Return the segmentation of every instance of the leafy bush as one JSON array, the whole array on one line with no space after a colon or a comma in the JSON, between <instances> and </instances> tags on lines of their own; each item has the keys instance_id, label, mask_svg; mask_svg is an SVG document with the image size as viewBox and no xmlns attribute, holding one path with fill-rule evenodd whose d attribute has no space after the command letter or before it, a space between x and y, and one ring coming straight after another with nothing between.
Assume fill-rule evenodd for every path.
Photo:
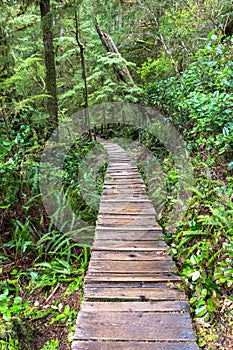
<instances>
[{"instance_id":1,"label":"leafy bush","mask_svg":"<svg viewBox=\"0 0 233 350\"><path fill-rule=\"evenodd\" d=\"M165 229L167 241L170 246L170 252L176 261L188 295L198 334L199 345L205 349L215 348L217 339L222 344L230 342L226 329L231 329L233 320L232 301L233 271L232 267L233 261L233 185L232 179L233 161L233 119L232 115L233 105L232 89L233 87L232 38L225 39L211 33L204 48L198 50L185 71L179 76L175 76L162 80L149 83L145 91L147 103L160 110L177 128L182 133L192 157L195 182L191 190L193 194L185 216L177 222L176 232L166 232L167 223L172 211L172 203L176 200L173 192L168 194L160 222ZM168 172L167 183L170 188L169 179L174 179L172 167Z\"/></svg>"},{"instance_id":2,"label":"leafy bush","mask_svg":"<svg viewBox=\"0 0 233 350\"><path fill-rule=\"evenodd\" d=\"M223 295L230 296L230 289L233 284L232 254L233 240L233 205L226 193L226 188L224 184L216 181L212 181L199 178L195 188L193 188L193 196L189 205L189 209L185 219L179 225L176 232L171 239L171 253L177 260L181 269L181 273L185 281L190 297L191 306L197 317L203 317L207 321L214 316L220 304L220 299Z\"/></svg>"},{"instance_id":3,"label":"leafy bush","mask_svg":"<svg viewBox=\"0 0 233 350\"><path fill-rule=\"evenodd\" d=\"M10 116L0 123L2 145L0 170L1 176L0 185L3 190L1 194L1 211L0 262L0 270L2 277L0 283L0 314L5 323L12 324L16 319L24 326L27 322L31 325L33 330L35 322L42 318L53 317L56 328L59 324L66 325L67 332L71 332L77 316L77 309L64 304L64 310L57 306L62 298L68 298L70 294L80 291L76 297L78 302L82 293L83 279L89 260L89 247L80 247L80 243L75 239L72 230L72 222L68 223L70 229L65 235L56 229L44 210L39 187L39 175L40 155L45 142L45 133L38 130L32 113L23 113L14 118ZM80 165L85 154L91 150L95 143L79 140L68 154L62 171L64 188L69 202L72 206L74 212L89 224L95 223L97 216L97 209L92 207L83 199L79 184ZM13 349L18 346L17 334L7 332L7 346L5 341L1 341L0 348L7 349L9 344ZM63 293L58 294L57 300L51 300L51 307L43 310L41 305L33 304L38 297L49 301L60 287ZM94 180L99 200L102 189L105 167L102 166ZM57 349L58 343L54 340L45 345L45 349ZM61 215L65 208L65 204L61 209ZM29 345L30 349L32 344L30 339Z\"/></svg>"},{"instance_id":4,"label":"leafy bush","mask_svg":"<svg viewBox=\"0 0 233 350\"><path fill-rule=\"evenodd\" d=\"M208 41L205 47L199 50L193 58L193 61L182 74L180 77L173 77L157 82L148 84L146 92L148 103L160 109L178 127L183 131L190 142L190 147L195 149L200 148L206 148L210 151L215 149L229 160L233 153L233 143L232 136L233 122L232 115L233 99L232 95L233 81L232 43L233 39L224 40L211 33ZM229 168L233 166L229 162Z\"/></svg>"}]
</instances>

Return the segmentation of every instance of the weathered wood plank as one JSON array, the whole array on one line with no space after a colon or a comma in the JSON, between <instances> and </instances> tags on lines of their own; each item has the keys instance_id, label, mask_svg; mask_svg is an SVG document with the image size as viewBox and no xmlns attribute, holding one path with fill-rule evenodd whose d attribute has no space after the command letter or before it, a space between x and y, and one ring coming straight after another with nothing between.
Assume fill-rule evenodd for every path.
<instances>
[{"instance_id":1,"label":"weathered wood plank","mask_svg":"<svg viewBox=\"0 0 233 350\"><path fill-rule=\"evenodd\" d=\"M112 205L110 206L120 203L125 203L125 202L129 203L129 200L127 199L123 199L115 200L109 199L109 196L105 196L103 197L102 197L100 205ZM146 205L146 203L150 206L151 206L151 202L146 195L144 199L136 198L135 197L132 201L137 207L138 203L142 203Z\"/></svg>"},{"instance_id":2,"label":"weathered wood plank","mask_svg":"<svg viewBox=\"0 0 233 350\"><path fill-rule=\"evenodd\" d=\"M112 300L119 300L123 301L128 300L145 301L149 300L160 301L182 301L186 300L186 297L183 291L182 291L177 288L168 288L170 287L162 288L155 288L157 287L147 288L138 287L136 288L128 287L122 288L124 287L108 287L110 288L100 287L87 286L85 288L85 295L86 299L94 299L98 300L102 299L107 300L107 299Z\"/></svg>"},{"instance_id":3,"label":"weathered wood plank","mask_svg":"<svg viewBox=\"0 0 233 350\"><path fill-rule=\"evenodd\" d=\"M145 186L145 184L142 180L141 178L135 176L133 177L123 176L117 175L119 176L111 176L108 174L105 179L104 186L109 186L107 185L116 186L120 186L124 185L136 187L138 185L136 184L141 184Z\"/></svg>"},{"instance_id":4,"label":"weathered wood plank","mask_svg":"<svg viewBox=\"0 0 233 350\"><path fill-rule=\"evenodd\" d=\"M106 191L110 191L114 193L135 193L145 194L146 192L146 188L144 184L119 184L115 185L107 184L103 186L103 196L105 195Z\"/></svg>"},{"instance_id":5,"label":"weathered wood plank","mask_svg":"<svg viewBox=\"0 0 233 350\"><path fill-rule=\"evenodd\" d=\"M164 240L164 236L162 232L154 230L155 231L145 231L147 230L136 231L120 230L116 232L117 231L109 230L96 230L95 234L95 238L98 240L114 240L112 239L119 240L128 240L126 241L134 240L141 241L139 240L148 241L159 241Z\"/></svg>"},{"instance_id":6,"label":"weathered wood plank","mask_svg":"<svg viewBox=\"0 0 233 350\"><path fill-rule=\"evenodd\" d=\"M124 200L131 201L135 199L135 200L139 200L147 198L146 197L139 194L128 194L116 193L113 193L105 195L105 199L108 200L114 201L115 200Z\"/></svg>"},{"instance_id":7,"label":"weathered wood plank","mask_svg":"<svg viewBox=\"0 0 233 350\"><path fill-rule=\"evenodd\" d=\"M103 193L105 200L112 200L110 201L117 200L125 200L130 201L135 199L136 200L144 200L147 198L146 194L144 194L140 192L137 193L136 191L129 193L126 192L124 193L117 191L118 192L112 191L107 191L106 189Z\"/></svg>"},{"instance_id":8,"label":"weathered wood plank","mask_svg":"<svg viewBox=\"0 0 233 350\"><path fill-rule=\"evenodd\" d=\"M142 226L129 227L127 226L119 228L120 227L113 227L109 229L108 227L100 226L99 227L97 223L96 229L97 231L99 230L103 231L105 230L109 230L118 232L119 230L121 231L125 230L130 231L138 231L142 232L157 231L161 232L161 227L156 223L153 225L147 226L146 224Z\"/></svg>"},{"instance_id":9,"label":"weathered wood plank","mask_svg":"<svg viewBox=\"0 0 233 350\"><path fill-rule=\"evenodd\" d=\"M141 176L138 173L138 169L127 168L123 169L113 168L110 165L107 170L106 177L109 176L123 176L121 177L127 176L132 177L136 177Z\"/></svg>"},{"instance_id":10,"label":"weathered wood plank","mask_svg":"<svg viewBox=\"0 0 233 350\"><path fill-rule=\"evenodd\" d=\"M125 202L127 202L127 204L131 204L136 207L141 206L143 205L146 209L146 207L151 207L153 210L154 208L151 202L152 201L149 201L146 195L145 195L143 199L133 199L130 203L128 199L124 200L124 199L117 200L112 200L108 198L110 196L103 196L100 204L103 206L107 206L111 201L111 206L116 207L114 206L125 205Z\"/></svg>"},{"instance_id":11,"label":"weathered wood plank","mask_svg":"<svg viewBox=\"0 0 233 350\"><path fill-rule=\"evenodd\" d=\"M161 260L172 260L171 256L168 255L166 247L164 250L159 250L153 251L155 250L149 251L133 251L135 252L129 251L100 251L102 250L96 251L92 251L91 255L91 259L94 260L98 259L99 260L105 260L112 261L110 260L116 261L120 260L127 261L135 261L146 260L150 261Z\"/></svg>"},{"instance_id":12,"label":"weathered wood plank","mask_svg":"<svg viewBox=\"0 0 233 350\"><path fill-rule=\"evenodd\" d=\"M140 281L144 282L149 281L166 281L164 282L173 281L178 281L182 279L178 276L174 274L168 272L162 273L145 273L141 272L141 273L128 274L120 273L88 273L86 277L85 278L85 283L94 282L108 281L119 282L136 282Z\"/></svg>"},{"instance_id":13,"label":"weathered wood plank","mask_svg":"<svg viewBox=\"0 0 233 350\"><path fill-rule=\"evenodd\" d=\"M99 227L100 226L105 226L112 227L120 225L125 225L133 227L141 226L141 228L142 228L146 227L155 225L156 221L154 216L149 215L145 217L141 215L118 214L99 214L97 222Z\"/></svg>"},{"instance_id":14,"label":"weathered wood plank","mask_svg":"<svg viewBox=\"0 0 233 350\"><path fill-rule=\"evenodd\" d=\"M104 198L106 197L103 197L100 204L101 204L102 207L106 206L108 208L107 206L111 203L111 206L114 207L122 206L126 204L129 206L131 205L133 208L133 206L137 208L138 207L144 207L145 209L148 207L154 209L153 205L152 205L151 201L148 200L146 196L145 199L141 200L140 199L136 200L136 199L131 201L131 202L127 200L121 199L123 200L109 200Z\"/></svg>"},{"instance_id":15,"label":"weathered wood plank","mask_svg":"<svg viewBox=\"0 0 233 350\"><path fill-rule=\"evenodd\" d=\"M128 350L197 350L200 348L196 344L188 343L183 343L153 342L133 342L129 341L125 342L119 341L116 342L112 341L74 341L72 345L72 350L117 350L121 349Z\"/></svg>"},{"instance_id":16,"label":"weathered wood plank","mask_svg":"<svg viewBox=\"0 0 233 350\"><path fill-rule=\"evenodd\" d=\"M132 163L131 158L130 160L128 159L126 163L127 164L122 164L125 162L121 162L121 158L120 160L116 160L113 162L109 162L108 169L108 170L114 168L119 169L117 170L121 170L121 169L120 165L124 165L123 166L122 170L126 170L127 168L131 168L129 169L134 170L138 172L138 168Z\"/></svg>"},{"instance_id":17,"label":"weathered wood plank","mask_svg":"<svg viewBox=\"0 0 233 350\"><path fill-rule=\"evenodd\" d=\"M152 229L155 224L153 225L154 218L153 220L152 218L150 223L148 219L148 221L142 218L142 217L137 219L132 217L133 218L128 217L124 219L125 218L119 218L113 219L109 218L101 218L101 219L97 221L98 228L102 229L103 228L107 228L111 229L115 227L121 229L125 228L133 230L135 230L137 227L142 229L143 227L146 231L148 229ZM144 226L143 224L143 220L144 222L146 221L145 225Z\"/></svg>"},{"instance_id":18,"label":"weathered wood plank","mask_svg":"<svg viewBox=\"0 0 233 350\"><path fill-rule=\"evenodd\" d=\"M105 180L110 180L114 179L118 180L122 179L123 180L133 180L137 179L142 180L140 176L137 172L131 172L127 171L129 172L107 172L105 178Z\"/></svg>"},{"instance_id":19,"label":"weathered wood plank","mask_svg":"<svg viewBox=\"0 0 233 350\"><path fill-rule=\"evenodd\" d=\"M129 340L136 341L134 340L181 341L195 341L196 339L193 333L191 322L189 314L183 313L176 313L172 314L162 313L141 313L103 312L81 312L78 318L77 328L73 339L94 340L92 339L101 340Z\"/></svg>"},{"instance_id":20,"label":"weathered wood plank","mask_svg":"<svg viewBox=\"0 0 233 350\"><path fill-rule=\"evenodd\" d=\"M162 240L137 240L139 241L133 240L101 240L95 239L92 250L93 249L104 249L108 248L109 250L114 249L122 249L132 250L136 249L145 250L149 249L149 250L165 248L166 247L166 243Z\"/></svg>"},{"instance_id":21,"label":"weathered wood plank","mask_svg":"<svg viewBox=\"0 0 233 350\"><path fill-rule=\"evenodd\" d=\"M112 251L116 252L119 251L124 252L122 251L129 252L138 252L143 250L143 251L147 252L151 252L156 251L156 250L161 251L161 249L165 249L167 247L150 247L146 248L136 247L129 247L122 245L118 247L114 246L115 247L107 247L103 245L99 247L95 246L93 246L92 249L94 251L99 251L97 250L104 251Z\"/></svg>"},{"instance_id":22,"label":"weathered wood plank","mask_svg":"<svg viewBox=\"0 0 233 350\"><path fill-rule=\"evenodd\" d=\"M128 188L132 189L136 189L136 188L140 189L142 193L146 192L146 185L139 179L130 180L126 178L120 178L113 180L112 178L110 179L105 179L104 188L110 188L114 186L114 188L116 188L120 190L124 190Z\"/></svg>"},{"instance_id":23,"label":"weathered wood plank","mask_svg":"<svg viewBox=\"0 0 233 350\"><path fill-rule=\"evenodd\" d=\"M107 220L121 220L119 219L125 220L127 219L132 220L133 217L135 221L138 220L144 220L144 225L145 223L145 219L144 215L142 218L141 213L137 214L123 213L115 214L117 213L111 214L105 213L103 214L99 214L98 217L98 221L101 221L102 219ZM154 213L152 214L148 214L146 218L146 221L149 221L149 225L148 224L145 226L150 226L151 225L150 222L150 220L153 226L156 222ZM144 226L140 227L143 228L143 227Z\"/></svg>"},{"instance_id":24,"label":"weathered wood plank","mask_svg":"<svg viewBox=\"0 0 233 350\"><path fill-rule=\"evenodd\" d=\"M104 281L102 282L91 282L88 284L88 288L92 288L90 287L97 288L124 288L122 287L131 288L156 288L171 289L180 290L180 282L178 281L169 282L169 281L162 282L158 281L153 282L149 281L129 282L114 282Z\"/></svg>"},{"instance_id":25,"label":"weathered wood plank","mask_svg":"<svg viewBox=\"0 0 233 350\"><path fill-rule=\"evenodd\" d=\"M91 260L89 266L89 272L92 273L100 272L104 271L104 273L134 273L139 272L148 273L173 272L177 271L172 261L124 261L109 261L107 262L102 260L96 261Z\"/></svg>"},{"instance_id":26,"label":"weathered wood plank","mask_svg":"<svg viewBox=\"0 0 233 350\"><path fill-rule=\"evenodd\" d=\"M124 180L120 179L118 180L114 179L116 180L105 180L104 184L105 188L114 186L114 188L123 188L121 187L129 188L133 188L137 187L142 188L146 188L145 184L140 179L130 180Z\"/></svg>"},{"instance_id":27,"label":"weathered wood plank","mask_svg":"<svg viewBox=\"0 0 233 350\"><path fill-rule=\"evenodd\" d=\"M146 187L146 186L143 181L137 180L136 179L135 183L132 181L125 181L119 180L121 181L116 181L108 183L108 181L104 182L104 184L103 189L108 188L108 189L113 188L117 188L121 189L128 188L136 188L145 189Z\"/></svg>"},{"instance_id":28,"label":"weathered wood plank","mask_svg":"<svg viewBox=\"0 0 233 350\"><path fill-rule=\"evenodd\" d=\"M137 188L133 187L127 188L129 187L124 186L120 188L119 186L114 188L113 188L110 186L103 188L102 193L103 198L106 199L108 195L109 196L113 194L120 194L126 196L137 196L140 198L144 198L144 199L148 198L146 192L146 188L140 187L142 188Z\"/></svg>"},{"instance_id":29,"label":"weathered wood plank","mask_svg":"<svg viewBox=\"0 0 233 350\"><path fill-rule=\"evenodd\" d=\"M120 215L118 214L123 214L138 215L136 214L145 215L153 215L155 218L155 212L154 208L145 205L143 206L129 205L131 204L126 202L121 205L111 205L110 207L109 203L106 205L101 204L99 209L99 213L102 215L107 214L115 214Z\"/></svg>"},{"instance_id":30,"label":"weathered wood plank","mask_svg":"<svg viewBox=\"0 0 233 350\"><path fill-rule=\"evenodd\" d=\"M190 310L189 303L185 301L164 301L132 302L109 302L104 301L100 302L99 301L91 302L84 301L81 306L81 310L87 312L119 312L126 313L143 312L143 313L147 312L151 313L156 312L189 312Z\"/></svg>"},{"instance_id":31,"label":"weathered wood plank","mask_svg":"<svg viewBox=\"0 0 233 350\"><path fill-rule=\"evenodd\" d=\"M107 171L105 178L105 180L109 180L113 179L120 180L118 179L127 180L131 180L140 179L138 180L142 181L142 179L140 175L136 172L129 172L131 171L123 172L112 172L114 171L109 172Z\"/></svg>"},{"instance_id":32,"label":"weathered wood plank","mask_svg":"<svg viewBox=\"0 0 233 350\"><path fill-rule=\"evenodd\" d=\"M124 171L136 171L134 172L138 171L137 167L130 165L132 164L127 163L123 164L124 163L118 163L120 162L116 163L115 161L115 164L109 164L108 169L108 173L109 173L117 171L121 172Z\"/></svg>"},{"instance_id":33,"label":"weathered wood plank","mask_svg":"<svg viewBox=\"0 0 233 350\"><path fill-rule=\"evenodd\" d=\"M109 164L105 180L96 228L96 233L88 272L85 278L85 298L77 322L77 327L72 348L82 350L86 349L95 350L119 349L134 350L197 350L197 347L189 313L189 306L184 293L177 286L182 279L174 273L176 269L171 257L168 255L168 251L161 228L156 221L156 212L146 194L146 187L141 178L136 167L127 154L120 146L104 141L103 143L109 153L108 160Z\"/></svg>"},{"instance_id":34,"label":"weathered wood plank","mask_svg":"<svg viewBox=\"0 0 233 350\"><path fill-rule=\"evenodd\" d=\"M118 214L123 214L138 215L136 214L145 215L152 215L155 217L156 214L154 208L146 204L140 205L133 204L129 202L125 201L124 203L118 204L116 202L115 206L114 204L109 205L109 203L102 205L104 204L100 203L99 214L103 215L106 214L115 214L120 215Z\"/></svg>"},{"instance_id":35,"label":"weathered wood plank","mask_svg":"<svg viewBox=\"0 0 233 350\"><path fill-rule=\"evenodd\" d=\"M108 210L104 209L103 208L99 209L99 215L117 215L115 216L124 215L130 215L134 217L137 215L141 215L141 217L140 219L145 221L146 218L147 220L147 217L153 215L155 221L155 218L156 214L154 210L150 210L150 208L144 209L146 210L136 208L132 208L128 209L129 208L123 206L120 208L109 208ZM139 219L140 218L136 219L139 220Z\"/></svg>"}]
</instances>

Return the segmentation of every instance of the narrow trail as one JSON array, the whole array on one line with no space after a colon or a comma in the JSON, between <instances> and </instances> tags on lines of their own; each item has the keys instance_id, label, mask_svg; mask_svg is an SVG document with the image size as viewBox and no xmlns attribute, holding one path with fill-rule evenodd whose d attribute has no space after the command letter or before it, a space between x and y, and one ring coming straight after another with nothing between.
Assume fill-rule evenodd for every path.
<instances>
[{"instance_id":1,"label":"narrow trail","mask_svg":"<svg viewBox=\"0 0 233 350\"><path fill-rule=\"evenodd\" d=\"M109 156L109 165L107 170L96 228L89 269L85 279L85 297L78 317L76 330L72 346L72 350L105 350L109 349L146 350L199 350L192 327L188 303L184 292L177 285L182 281L176 273L176 268L171 258L168 254L161 228L155 221L155 211L151 202L146 195L145 186L135 166L128 155L120 146L106 141L101 141Z\"/></svg>"}]
</instances>

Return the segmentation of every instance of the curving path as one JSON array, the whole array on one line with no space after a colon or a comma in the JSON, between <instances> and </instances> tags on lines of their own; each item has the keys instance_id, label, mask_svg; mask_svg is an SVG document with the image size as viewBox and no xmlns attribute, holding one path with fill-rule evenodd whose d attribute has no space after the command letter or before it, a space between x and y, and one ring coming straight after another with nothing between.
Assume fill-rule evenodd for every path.
<instances>
[{"instance_id":1,"label":"curving path","mask_svg":"<svg viewBox=\"0 0 233 350\"><path fill-rule=\"evenodd\" d=\"M145 186L135 166L126 152L118 145L105 141L100 141L108 151L109 159L109 164L104 184L91 258L88 272L85 279L85 297L78 317L76 330L72 346L72 350L113 350L117 349L138 350L199 350L192 327L188 303L184 292L178 286L182 280L176 274L176 268L171 258L168 254L161 228L155 221L155 212L152 204L145 193Z\"/></svg>"}]
</instances>

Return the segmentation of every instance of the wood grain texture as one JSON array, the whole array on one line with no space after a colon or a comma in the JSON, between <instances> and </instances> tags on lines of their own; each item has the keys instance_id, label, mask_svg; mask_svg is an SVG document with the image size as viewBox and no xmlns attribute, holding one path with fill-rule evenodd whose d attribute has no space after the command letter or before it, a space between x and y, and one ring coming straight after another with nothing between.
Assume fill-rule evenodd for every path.
<instances>
[{"instance_id":1,"label":"wood grain texture","mask_svg":"<svg viewBox=\"0 0 233 350\"><path fill-rule=\"evenodd\" d=\"M171 260L172 258L168 255L166 247L165 249L161 249L149 251L136 251L132 252L131 250L129 251L113 251L93 250L91 254L91 259L96 260L107 260L120 261L118 260L127 261L129 260L134 261L147 260L151 261L160 260Z\"/></svg>"},{"instance_id":2,"label":"wood grain texture","mask_svg":"<svg viewBox=\"0 0 233 350\"><path fill-rule=\"evenodd\" d=\"M95 235L88 272L85 277L84 298L78 318L72 349L77 350L113 350L117 349L136 350L197 350L196 338L192 328L189 305L184 291L180 289L181 278L176 273L176 267L169 253L162 230L156 220L157 213L147 195L145 186L134 163L126 152L118 145L105 141L101 141L108 152L108 166L96 226Z\"/></svg>"},{"instance_id":3,"label":"wood grain texture","mask_svg":"<svg viewBox=\"0 0 233 350\"><path fill-rule=\"evenodd\" d=\"M153 273L143 273L145 272L126 274L128 273L106 273L102 272L98 273L95 273L89 272L85 278L85 283L94 282L110 282L108 281L117 282L155 282L162 281L160 282L177 281L181 281L180 277L172 273L165 272Z\"/></svg>"},{"instance_id":4,"label":"wood grain texture","mask_svg":"<svg viewBox=\"0 0 233 350\"><path fill-rule=\"evenodd\" d=\"M161 231L155 230L146 231L148 230L136 230L134 231L125 229L123 230L119 229L116 233L114 230L108 229L110 230L96 230L95 235L96 240L102 240L100 239L107 240L124 240L131 241L129 240L137 241L141 240L145 241L149 240L150 241L164 241L164 236Z\"/></svg>"},{"instance_id":5,"label":"wood grain texture","mask_svg":"<svg viewBox=\"0 0 233 350\"><path fill-rule=\"evenodd\" d=\"M109 202L101 202L99 210L100 215L101 214L124 214L122 213L133 215L138 215L136 214L145 215L152 215L155 217L156 214L154 209L151 204L150 206L147 201L142 201L132 202L132 200L125 201L121 201L117 201L111 202L111 206Z\"/></svg>"},{"instance_id":6,"label":"wood grain texture","mask_svg":"<svg viewBox=\"0 0 233 350\"><path fill-rule=\"evenodd\" d=\"M117 350L121 349L128 350L197 350L199 349L196 344L188 343L175 343L161 342L157 343L153 342L130 342L98 341L74 341L72 346L72 350Z\"/></svg>"},{"instance_id":7,"label":"wood grain texture","mask_svg":"<svg viewBox=\"0 0 233 350\"><path fill-rule=\"evenodd\" d=\"M140 272L152 274L153 272L158 273L162 270L165 272L169 272L176 271L173 261L116 261L102 261L104 260L97 261L91 260L89 266L89 273L95 272L94 273L98 272L111 273L125 273L130 274Z\"/></svg>"},{"instance_id":8,"label":"wood grain texture","mask_svg":"<svg viewBox=\"0 0 233 350\"><path fill-rule=\"evenodd\" d=\"M113 287L101 287L101 285L95 287L86 285L85 290L85 295L87 300L91 299L95 299L99 301L101 299L108 300L106 299L115 300L119 300L124 301L128 300L145 301L167 301L171 300L176 301L186 300L186 297L184 293L178 289L172 288L158 288L154 287L150 288L144 288L140 287L136 288L126 287L128 286L115 288Z\"/></svg>"},{"instance_id":9,"label":"wood grain texture","mask_svg":"<svg viewBox=\"0 0 233 350\"><path fill-rule=\"evenodd\" d=\"M161 232L161 227L157 224L151 225L149 226L145 224L142 226L131 227L125 226L120 227L122 228L116 227L115 227L110 228L111 232L112 231L120 231L124 230L131 231L145 231L143 232L156 231L154 230ZM108 227L100 226L98 226L98 222L97 221L96 230L96 231L101 230L101 231L108 230L109 230L110 229Z\"/></svg>"},{"instance_id":10,"label":"wood grain texture","mask_svg":"<svg viewBox=\"0 0 233 350\"><path fill-rule=\"evenodd\" d=\"M120 302L122 303L116 302L82 302L82 311L89 312L97 311L100 312L127 312L125 313L134 312L147 312L151 313L156 312L189 312L190 310L188 302L182 301L150 301L146 302Z\"/></svg>"},{"instance_id":11,"label":"wood grain texture","mask_svg":"<svg viewBox=\"0 0 233 350\"><path fill-rule=\"evenodd\" d=\"M125 249L129 250L129 249L133 251L135 249L145 250L149 250L165 248L166 246L165 242L161 240L109 240L95 239L94 243L93 244L93 249L110 249L108 250L115 249L120 249L124 250Z\"/></svg>"},{"instance_id":12,"label":"wood grain texture","mask_svg":"<svg viewBox=\"0 0 233 350\"><path fill-rule=\"evenodd\" d=\"M148 340L167 341L195 341L196 339L193 333L190 317L188 313L151 313L135 312L131 313L115 312L97 312L99 311L87 312L84 311L79 314L77 328L73 339L101 340L129 340L133 341L138 340L150 341Z\"/></svg>"}]
</instances>

